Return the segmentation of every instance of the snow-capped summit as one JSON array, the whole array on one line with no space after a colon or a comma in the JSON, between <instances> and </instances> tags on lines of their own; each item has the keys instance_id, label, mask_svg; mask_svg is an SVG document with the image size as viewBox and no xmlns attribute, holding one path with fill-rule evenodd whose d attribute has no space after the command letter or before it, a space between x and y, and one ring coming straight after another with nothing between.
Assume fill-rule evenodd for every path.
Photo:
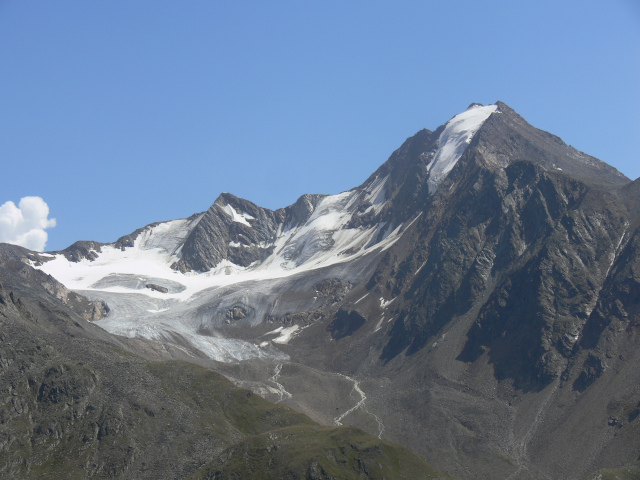
<instances>
[{"instance_id":1,"label":"snow-capped summit","mask_svg":"<svg viewBox=\"0 0 640 480\"><path fill-rule=\"evenodd\" d=\"M443 131L440 135L438 141L438 148L433 159L428 166L429 172L428 185L431 192L435 191L440 183L453 168L471 141L474 135L491 114L497 111L497 105L493 105L483 106L479 104L472 104L466 111L457 115L447 122Z\"/></svg>"}]
</instances>

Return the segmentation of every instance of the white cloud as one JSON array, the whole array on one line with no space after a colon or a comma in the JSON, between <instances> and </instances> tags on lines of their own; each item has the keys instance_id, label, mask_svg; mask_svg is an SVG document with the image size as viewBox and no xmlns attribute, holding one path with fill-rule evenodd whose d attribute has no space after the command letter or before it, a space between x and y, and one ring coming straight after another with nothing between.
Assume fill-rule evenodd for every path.
<instances>
[{"instance_id":1,"label":"white cloud","mask_svg":"<svg viewBox=\"0 0 640 480\"><path fill-rule=\"evenodd\" d=\"M0 206L0 242L19 245L32 250L39 251L43 251L49 234L44 229L56 227L56 218L48 219L49 212L49 208L47 204L41 197L34 196L22 197L17 207L13 201L9 201Z\"/></svg>"}]
</instances>

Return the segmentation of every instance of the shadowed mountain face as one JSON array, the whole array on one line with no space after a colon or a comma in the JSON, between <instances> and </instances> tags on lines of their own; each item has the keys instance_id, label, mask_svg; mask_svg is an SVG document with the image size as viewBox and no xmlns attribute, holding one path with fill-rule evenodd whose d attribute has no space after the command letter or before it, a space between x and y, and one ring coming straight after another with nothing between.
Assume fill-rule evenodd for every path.
<instances>
[{"instance_id":1,"label":"shadowed mountain face","mask_svg":"<svg viewBox=\"0 0 640 480\"><path fill-rule=\"evenodd\" d=\"M273 212L229 194L221 194L209 210L186 219L149 225L109 246L83 241L62 252L22 255L109 314L93 320L111 333L160 342L193 357L221 361L217 368L235 382L267 398L294 407L324 424L353 424L379 437L399 441L459 478L580 479L601 469L631 464L639 453L640 357L637 338L640 321L640 187L608 165L563 143L559 138L531 126L506 104L474 105L433 131L423 130L407 140L363 185L337 195L304 195L293 205ZM249 454L255 443L246 443L233 455Z\"/></svg>"},{"instance_id":2,"label":"shadowed mountain face","mask_svg":"<svg viewBox=\"0 0 640 480\"><path fill-rule=\"evenodd\" d=\"M399 251L393 262L401 273L393 276L396 285L388 293L403 300L394 304L394 314L397 318L382 356L386 361L403 352L410 355L422 348L453 319L479 307L474 324L468 332L468 340L459 360L473 363L486 349L499 379L510 378L522 389L542 388L562 373L586 322L595 307L607 276L621 251L630 220L619 197L589 187L563 175L547 171L529 162L518 162L496 172L481 170L468 181L468 194L455 196L444 206L431 210L420 222L412 250ZM388 268L377 273L380 277L391 276Z\"/></svg>"}]
</instances>

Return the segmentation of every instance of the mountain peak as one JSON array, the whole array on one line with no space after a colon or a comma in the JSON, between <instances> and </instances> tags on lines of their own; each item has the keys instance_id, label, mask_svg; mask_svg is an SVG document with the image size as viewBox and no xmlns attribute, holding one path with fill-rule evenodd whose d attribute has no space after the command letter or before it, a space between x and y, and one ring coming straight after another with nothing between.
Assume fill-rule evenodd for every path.
<instances>
[{"instance_id":1,"label":"mountain peak","mask_svg":"<svg viewBox=\"0 0 640 480\"><path fill-rule=\"evenodd\" d=\"M470 104L469 105L466 110L468 110L475 107L484 107L484 105L482 103L474 102Z\"/></svg>"},{"instance_id":2,"label":"mountain peak","mask_svg":"<svg viewBox=\"0 0 640 480\"><path fill-rule=\"evenodd\" d=\"M613 167L568 145L557 136L533 126L505 103L498 100L494 106L501 115L494 115L486 120L476 134L478 151L488 165L504 167L517 161L529 161L541 166L549 171L561 172L591 185L610 186L614 185L619 186L629 182L628 178Z\"/></svg>"},{"instance_id":3,"label":"mountain peak","mask_svg":"<svg viewBox=\"0 0 640 480\"><path fill-rule=\"evenodd\" d=\"M447 122L438 140L439 147L428 167L429 171L428 185L430 194L434 192L442 181L454 167L470 143L473 137L490 115L497 111L498 106L494 105L485 106L475 103L469 106L465 111L455 116Z\"/></svg>"}]
</instances>

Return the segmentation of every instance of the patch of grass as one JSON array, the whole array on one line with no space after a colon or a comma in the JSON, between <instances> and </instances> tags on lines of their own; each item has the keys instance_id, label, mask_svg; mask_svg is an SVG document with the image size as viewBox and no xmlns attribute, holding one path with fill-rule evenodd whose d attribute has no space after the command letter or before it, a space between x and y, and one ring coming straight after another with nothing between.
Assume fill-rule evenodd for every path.
<instances>
[{"instance_id":1,"label":"patch of grass","mask_svg":"<svg viewBox=\"0 0 640 480\"><path fill-rule=\"evenodd\" d=\"M217 459L191 476L188 480L204 480L212 478L250 478L257 480L288 478L332 478L349 480L354 479L421 479L452 478L435 469L421 458L404 448L375 438L353 427L324 427L309 425L297 425L249 437L226 451Z\"/></svg>"},{"instance_id":2,"label":"patch of grass","mask_svg":"<svg viewBox=\"0 0 640 480\"><path fill-rule=\"evenodd\" d=\"M208 369L184 362L173 361L169 362L151 362L148 367L154 375L161 379L163 388L168 395L178 395L184 404L202 411L202 424L226 424L243 435L253 435L272 429L297 424L314 425L309 418L287 407L273 404L247 390L238 388L221 375Z\"/></svg>"},{"instance_id":3,"label":"patch of grass","mask_svg":"<svg viewBox=\"0 0 640 480\"><path fill-rule=\"evenodd\" d=\"M590 475L587 480L640 480L640 467L636 466L632 466L630 467L625 467L617 469L604 469L599 471L595 474Z\"/></svg>"}]
</instances>

